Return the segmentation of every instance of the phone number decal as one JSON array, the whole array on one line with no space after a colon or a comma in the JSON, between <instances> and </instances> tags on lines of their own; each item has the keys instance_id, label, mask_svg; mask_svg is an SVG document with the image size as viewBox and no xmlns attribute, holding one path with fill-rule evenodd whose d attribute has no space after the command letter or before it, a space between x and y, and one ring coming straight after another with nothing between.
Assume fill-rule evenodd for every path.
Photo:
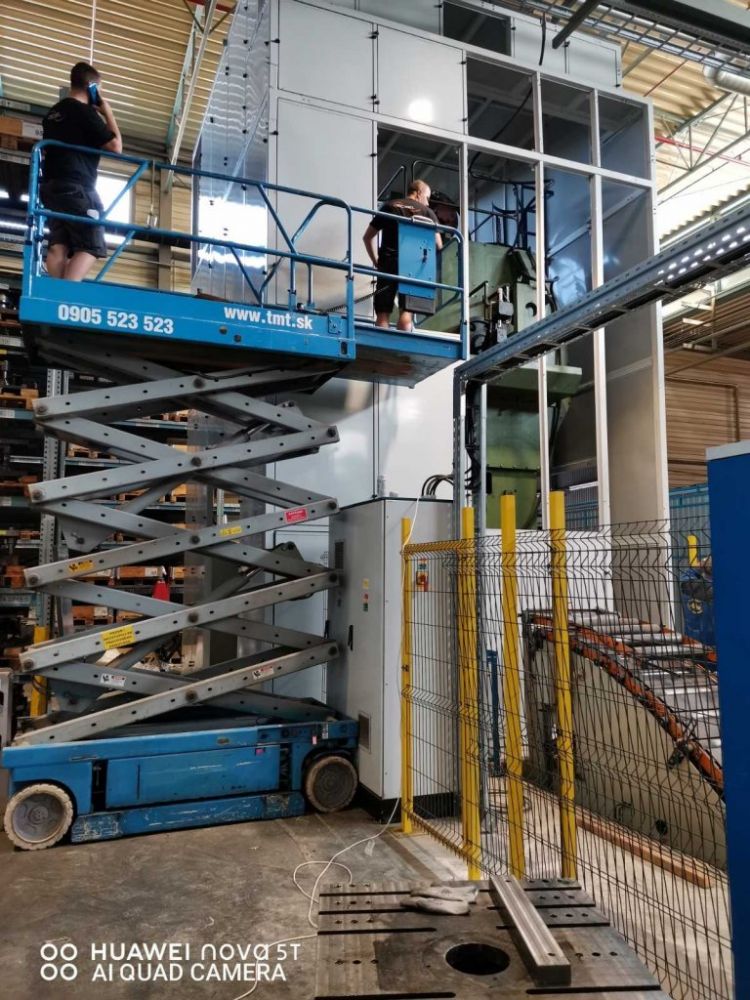
<instances>
[{"instance_id":1,"label":"phone number decal","mask_svg":"<svg viewBox=\"0 0 750 1000\"><path fill-rule=\"evenodd\" d=\"M78 323L85 325L104 326L114 329L168 335L174 333L174 321L170 318L158 315L142 314L118 310L105 310L95 307L61 304L58 308L58 317L59 321Z\"/></svg>"}]
</instances>

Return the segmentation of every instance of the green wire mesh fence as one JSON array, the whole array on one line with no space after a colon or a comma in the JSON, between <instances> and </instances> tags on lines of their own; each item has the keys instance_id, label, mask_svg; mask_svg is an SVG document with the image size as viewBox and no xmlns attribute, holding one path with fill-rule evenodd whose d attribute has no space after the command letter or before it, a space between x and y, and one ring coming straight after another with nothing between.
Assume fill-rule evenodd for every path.
<instances>
[{"instance_id":1,"label":"green wire mesh fence","mask_svg":"<svg viewBox=\"0 0 750 1000\"><path fill-rule=\"evenodd\" d=\"M472 875L509 872L531 878L571 878L582 884L676 1000L729 1000L732 996L722 770L709 539L706 523L686 532L665 521L578 532L532 531L405 547L404 719L405 809L408 819L465 858Z\"/></svg>"}]
</instances>

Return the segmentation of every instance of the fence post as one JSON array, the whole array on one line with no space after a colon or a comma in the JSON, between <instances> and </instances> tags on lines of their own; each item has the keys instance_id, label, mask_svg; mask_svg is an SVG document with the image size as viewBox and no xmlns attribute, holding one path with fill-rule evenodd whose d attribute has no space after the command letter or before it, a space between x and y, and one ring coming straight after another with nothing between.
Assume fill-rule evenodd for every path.
<instances>
[{"instance_id":1,"label":"fence post","mask_svg":"<svg viewBox=\"0 0 750 1000\"><path fill-rule=\"evenodd\" d=\"M477 566L473 508L463 507L461 520L463 545L460 550L459 567L459 743L461 782L461 809L463 846L470 879L481 879L480 754L478 724L478 697L479 693L476 571Z\"/></svg>"},{"instance_id":2,"label":"fence post","mask_svg":"<svg viewBox=\"0 0 750 1000\"><path fill-rule=\"evenodd\" d=\"M686 537L688 556L688 566L693 567L698 566L700 561L699 554L699 542L698 537L694 534L688 534Z\"/></svg>"},{"instance_id":3,"label":"fence post","mask_svg":"<svg viewBox=\"0 0 750 1000\"><path fill-rule=\"evenodd\" d=\"M412 597L411 576L406 548L412 532L412 522L410 518L401 518L402 567L402 632L401 685L401 830L405 835L413 832L412 819L413 809L412 756L413 746L412 735L411 672L412 664L411 639Z\"/></svg>"},{"instance_id":4,"label":"fence post","mask_svg":"<svg viewBox=\"0 0 750 1000\"><path fill-rule=\"evenodd\" d=\"M550 492L551 568L556 708L557 712L557 751L559 764L560 828L561 834L562 878L577 878L577 857L575 799L575 778L573 744L573 725L569 633L568 586L565 527L565 497L562 491Z\"/></svg>"},{"instance_id":5,"label":"fence post","mask_svg":"<svg viewBox=\"0 0 750 1000\"><path fill-rule=\"evenodd\" d=\"M750 630L747 622L750 605L750 533L747 527L747 506L750 489L750 440L709 449L707 453L710 514L712 566L715 600L715 618L719 681L718 685L726 815L727 850L734 970L734 998L750 997L750 950L747 946L747 931L750 924L750 854L747 849L748 829L750 825L750 776L747 741L750 694Z\"/></svg>"},{"instance_id":6,"label":"fence post","mask_svg":"<svg viewBox=\"0 0 750 1000\"><path fill-rule=\"evenodd\" d=\"M521 687L519 650L518 595L516 528L516 502L514 494L500 496L502 595L502 640L503 704L505 720L505 752L509 847L509 873L518 878L525 875L524 835L524 801L522 771L523 759L521 716Z\"/></svg>"}]
</instances>

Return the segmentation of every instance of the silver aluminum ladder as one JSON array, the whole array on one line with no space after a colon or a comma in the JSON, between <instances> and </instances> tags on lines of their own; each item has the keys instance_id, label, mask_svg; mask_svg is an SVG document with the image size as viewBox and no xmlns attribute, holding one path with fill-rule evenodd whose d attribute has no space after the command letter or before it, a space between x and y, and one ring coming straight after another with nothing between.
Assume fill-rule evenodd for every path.
<instances>
[{"instance_id":1,"label":"silver aluminum ladder","mask_svg":"<svg viewBox=\"0 0 750 1000\"><path fill-rule=\"evenodd\" d=\"M339 509L336 499L265 476L265 465L312 453L338 440L337 428L306 417L295 403L273 401L289 392L310 392L335 373L305 368L285 370L260 360L247 369L197 374L103 349L85 351L57 331L39 335L37 345L50 363L105 378L113 385L39 399L35 405L35 419L45 435L110 453L118 459L117 466L34 484L29 495L34 508L57 519L66 557L27 570L26 585L61 602L84 602L140 616L127 623L92 627L30 647L21 659L24 675L46 679L61 708L57 717L43 717L16 738L15 745L46 744L84 739L200 703L255 715L302 721L327 718L324 706L256 690L265 682L330 660L339 648L326 638L262 621L262 610L339 585L337 575L325 566L305 561L291 542L264 549L256 536L287 526L331 516ZM232 563L237 571L191 606L140 595L114 586L101 586L88 577L131 565L161 563L187 553L198 553ZM181 484L195 483L231 491L265 511L227 523L193 529L171 525L149 515L149 508ZM188 627L215 630L250 640L257 651L188 674L143 668L142 658ZM189 408L222 421L222 444L185 451L134 432L147 425L140 418ZM103 545L115 534L129 540L115 547ZM114 658L102 663L102 655L114 650Z\"/></svg>"}]
</instances>

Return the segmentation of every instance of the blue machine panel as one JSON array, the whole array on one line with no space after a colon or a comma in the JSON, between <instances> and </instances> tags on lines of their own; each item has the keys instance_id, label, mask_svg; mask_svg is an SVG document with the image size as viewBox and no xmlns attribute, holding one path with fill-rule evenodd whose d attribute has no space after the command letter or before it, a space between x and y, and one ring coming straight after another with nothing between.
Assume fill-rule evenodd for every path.
<instances>
[{"instance_id":1,"label":"blue machine panel","mask_svg":"<svg viewBox=\"0 0 750 1000\"><path fill-rule=\"evenodd\" d=\"M398 293L419 299L426 303L431 303L434 299L434 289L410 282L404 278L414 278L421 282L435 283L437 279L437 258L434 226L403 221L398 223L398 265L401 276L398 282ZM434 311L431 306L427 311Z\"/></svg>"},{"instance_id":2,"label":"blue machine panel","mask_svg":"<svg viewBox=\"0 0 750 1000\"><path fill-rule=\"evenodd\" d=\"M280 746L275 745L233 749L216 749L209 753L202 751L190 753L163 754L110 761L107 771L106 790L106 808L196 799L263 791L279 787Z\"/></svg>"}]
</instances>

